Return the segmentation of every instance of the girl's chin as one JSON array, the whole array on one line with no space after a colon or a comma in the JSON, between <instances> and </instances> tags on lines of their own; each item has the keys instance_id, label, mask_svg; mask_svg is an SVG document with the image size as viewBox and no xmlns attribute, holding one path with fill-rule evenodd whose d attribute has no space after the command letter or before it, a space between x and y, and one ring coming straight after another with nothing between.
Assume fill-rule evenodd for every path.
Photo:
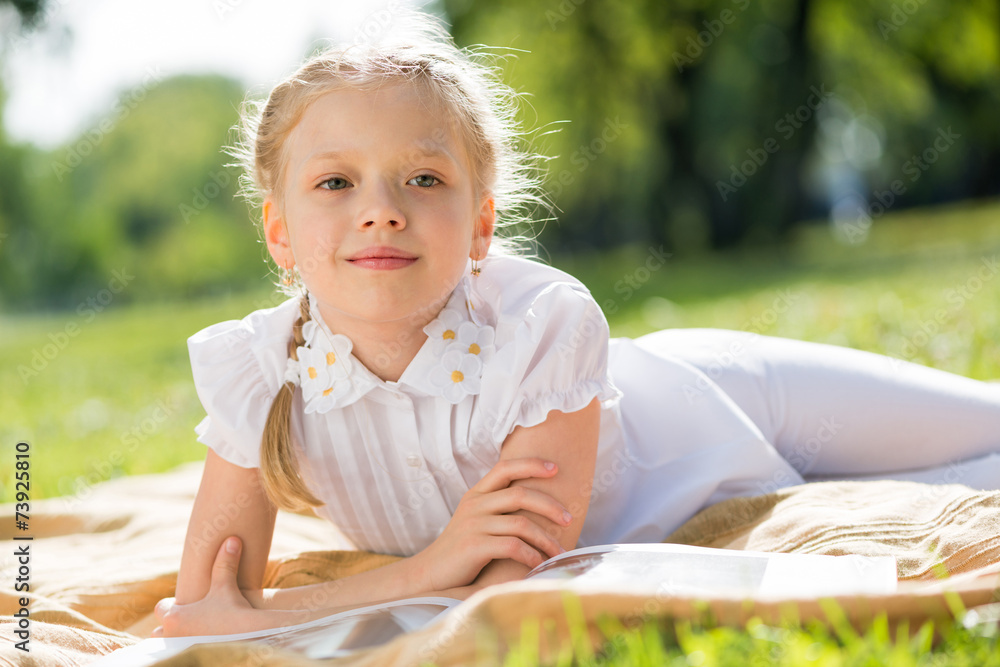
<instances>
[{"instance_id":1,"label":"girl's chin","mask_svg":"<svg viewBox=\"0 0 1000 667\"><path fill-rule=\"evenodd\" d=\"M320 312L331 329L336 322L396 323L406 321L420 329L436 317L447 302L450 293L438 297L419 295L400 295L398 290L381 293L377 290L370 290L356 295L350 302L344 300L342 291L325 300L322 294L315 294Z\"/></svg>"}]
</instances>

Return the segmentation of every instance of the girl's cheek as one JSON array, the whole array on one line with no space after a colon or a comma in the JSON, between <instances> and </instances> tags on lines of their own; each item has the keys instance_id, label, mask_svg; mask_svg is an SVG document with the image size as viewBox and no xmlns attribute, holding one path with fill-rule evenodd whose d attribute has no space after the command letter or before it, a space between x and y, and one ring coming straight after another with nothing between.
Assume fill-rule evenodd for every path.
<instances>
[{"instance_id":1,"label":"girl's cheek","mask_svg":"<svg viewBox=\"0 0 1000 667\"><path fill-rule=\"evenodd\" d=\"M338 247L333 238L327 235L324 235L314 239L313 243L306 249L306 256L311 259L306 269L311 272L316 270L316 268L328 265L332 263L336 254Z\"/></svg>"},{"instance_id":2,"label":"girl's cheek","mask_svg":"<svg viewBox=\"0 0 1000 667\"><path fill-rule=\"evenodd\" d=\"M295 242L296 250L295 254L300 273L306 274L314 272L319 265L329 264L334 258L338 251L340 244L339 238L326 227L302 225L299 229L299 234L295 235Z\"/></svg>"}]
</instances>

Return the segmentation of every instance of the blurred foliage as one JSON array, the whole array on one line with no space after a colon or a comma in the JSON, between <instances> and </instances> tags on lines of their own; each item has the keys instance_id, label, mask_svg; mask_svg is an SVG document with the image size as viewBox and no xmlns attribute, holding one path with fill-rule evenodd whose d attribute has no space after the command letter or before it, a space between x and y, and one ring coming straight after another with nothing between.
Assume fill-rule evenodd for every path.
<instances>
[{"instance_id":1,"label":"blurred foliage","mask_svg":"<svg viewBox=\"0 0 1000 667\"><path fill-rule=\"evenodd\" d=\"M41 15L45 6L44 0L0 0L0 9L7 7L12 7L17 14L20 22L26 26L30 26L34 24Z\"/></svg>"},{"instance_id":2,"label":"blurred foliage","mask_svg":"<svg viewBox=\"0 0 1000 667\"><path fill-rule=\"evenodd\" d=\"M69 144L49 153L0 140L0 177L6 185L0 198L0 253L0 302L3 306L81 308L92 298L123 300L187 296L244 287L248 278L266 276L265 252L243 201L235 198L238 171L222 166L230 160L221 150L230 140L229 129L236 121L243 90L238 82L218 76L181 76L159 82L150 76L142 86L123 92L110 112L90 123L90 129Z\"/></svg>"},{"instance_id":3,"label":"blurred foliage","mask_svg":"<svg viewBox=\"0 0 1000 667\"><path fill-rule=\"evenodd\" d=\"M548 188L561 213L539 236L544 249L555 254L651 242L679 255L698 255L707 249L784 243L803 220L827 220L840 205L840 240L856 250L885 211L1000 194L1000 125L994 120L1000 101L1000 9L996 0L698 0L561 0L473 3L469 0L439 0L431 9L446 16L459 45L492 44L488 52L517 55L497 61L505 80L526 95L522 113L536 150L547 155ZM113 287L116 275L135 275L113 299L172 298L238 289L270 280L266 253L245 203L235 197L237 175L220 149L229 142L243 90L239 83L219 76L183 76L164 80L151 79L119 95L116 104L77 137L51 152L16 144L0 133L0 305L1 309L80 308ZM0 0L0 11L16 8L25 27L44 20L48 4Z\"/></svg>"},{"instance_id":4,"label":"blurred foliage","mask_svg":"<svg viewBox=\"0 0 1000 667\"><path fill-rule=\"evenodd\" d=\"M525 50L501 62L506 80L531 96L524 115L529 125L561 131L544 136L543 151L559 157L550 163L549 186L563 212L561 227L547 229L546 239L561 247L614 245L626 240L665 242L681 252L751 242L773 242L804 218L825 218L834 198L852 190L868 201L900 179L908 188L891 206L903 207L1000 193L1000 125L994 121L1000 98L1000 10L995 0L683 0L559 0L474 3L469 0L440 0L459 45L485 44ZM919 185L903 172L908 160L933 146L940 129L950 128L961 137L928 169L918 172ZM836 94L813 111L809 106L814 89ZM718 183L740 183L734 168L746 176L746 183L722 194ZM774 139L780 149L764 151L767 139ZM840 159L846 143L854 161ZM621 126L620 136L606 130L611 126Z\"/></svg>"}]
</instances>

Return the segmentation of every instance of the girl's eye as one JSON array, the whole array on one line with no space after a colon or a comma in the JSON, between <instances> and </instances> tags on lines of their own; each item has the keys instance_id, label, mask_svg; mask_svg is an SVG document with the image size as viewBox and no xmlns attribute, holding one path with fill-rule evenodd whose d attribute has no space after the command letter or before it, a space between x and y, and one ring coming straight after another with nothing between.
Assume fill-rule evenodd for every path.
<instances>
[{"instance_id":1,"label":"girl's eye","mask_svg":"<svg viewBox=\"0 0 1000 667\"><path fill-rule=\"evenodd\" d=\"M345 178L335 177L325 181L320 184L321 189L336 190L347 188L347 182Z\"/></svg>"},{"instance_id":2,"label":"girl's eye","mask_svg":"<svg viewBox=\"0 0 1000 667\"><path fill-rule=\"evenodd\" d=\"M428 188L432 186L434 181L441 182L437 178L431 175L426 174L420 175L410 180L411 183L415 181L417 182L416 184L420 187Z\"/></svg>"}]
</instances>

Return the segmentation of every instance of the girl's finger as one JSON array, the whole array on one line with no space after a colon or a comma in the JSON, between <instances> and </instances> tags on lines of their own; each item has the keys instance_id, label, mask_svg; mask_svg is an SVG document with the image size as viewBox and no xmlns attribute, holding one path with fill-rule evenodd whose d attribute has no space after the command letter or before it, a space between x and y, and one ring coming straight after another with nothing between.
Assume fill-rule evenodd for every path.
<instances>
[{"instance_id":1,"label":"girl's finger","mask_svg":"<svg viewBox=\"0 0 1000 667\"><path fill-rule=\"evenodd\" d=\"M535 477L552 477L557 471L556 463L539 458L527 457L514 459L502 459L482 478L470 490L480 493L489 493L508 487L513 480Z\"/></svg>"},{"instance_id":2,"label":"girl's finger","mask_svg":"<svg viewBox=\"0 0 1000 667\"><path fill-rule=\"evenodd\" d=\"M542 553L545 558L555 557L565 552L560 543L551 535L527 517L516 515L510 516L497 516L492 519L489 529L492 534L497 537L510 536L516 537L529 546Z\"/></svg>"},{"instance_id":3,"label":"girl's finger","mask_svg":"<svg viewBox=\"0 0 1000 667\"><path fill-rule=\"evenodd\" d=\"M238 589L237 576L239 567L241 543L240 539L234 536L229 536L220 546L213 567L211 575L210 590L221 590Z\"/></svg>"},{"instance_id":4,"label":"girl's finger","mask_svg":"<svg viewBox=\"0 0 1000 667\"><path fill-rule=\"evenodd\" d=\"M171 608L176 598L170 597L172 598L163 598L154 606L154 614L158 619L162 620L166 614Z\"/></svg>"},{"instance_id":5,"label":"girl's finger","mask_svg":"<svg viewBox=\"0 0 1000 667\"><path fill-rule=\"evenodd\" d=\"M487 539L483 546L488 556L492 559L509 559L519 562L532 569L541 564L546 558L535 549L516 537L508 536L496 536Z\"/></svg>"},{"instance_id":6,"label":"girl's finger","mask_svg":"<svg viewBox=\"0 0 1000 667\"><path fill-rule=\"evenodd\" d=\"M476 505L478 510L495 515L506 514L525 509L548 519L559 526L568 526L572 520L572 515L558 500L544 492L522 486L514 486L487 494L478 499Z\"/></svg>"}]
</instances>

